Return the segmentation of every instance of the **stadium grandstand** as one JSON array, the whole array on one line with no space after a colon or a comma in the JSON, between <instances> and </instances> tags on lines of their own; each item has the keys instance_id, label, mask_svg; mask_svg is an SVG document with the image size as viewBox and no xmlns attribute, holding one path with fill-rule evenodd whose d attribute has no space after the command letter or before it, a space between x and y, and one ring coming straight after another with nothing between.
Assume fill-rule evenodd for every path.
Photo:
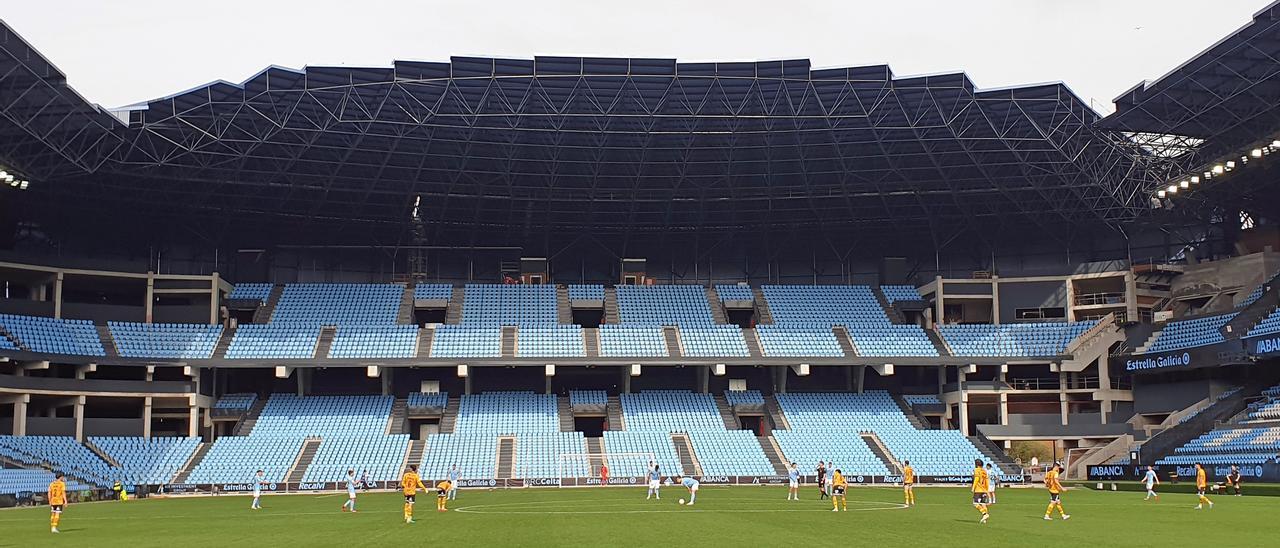
<instances>
[{"instance_id":1,"label":"stadium grandstand","mask_svg":"<svg viewBox=\"0 0 1280 548\"><path fill-rule=\"evenodd\" d=\"M373 485L392 486L410 464L437 481L456 469L462 487L635 485L654 465L711 484L779 483L794 461L810 481L818 461L835 462L852 483L897 484L909 460L920 483L967 483L978 459L1006 484L1039 481L1048 462L1063 461L1072 479L1135 479L1140 465L1185 477L1192 463L1247 466L1259 481L1280 481L1280 80L1280 7L1272 5L1242 28L1165 76L1126 91L1104 117L1060 83L981 90L963 72L901 78L886 65L816 68L806 59L749 62L691 62L653 58L455 58L371 67L269 67L240 83L221 81L113 111L87 102L34 46L0 23L0 215L0 505L41 490L55 473L67 474L75 491L104 492L120 481L136 494L245 491L259 468L272 492L337 490L351 468Z\"/></svg>"}]
</instances>

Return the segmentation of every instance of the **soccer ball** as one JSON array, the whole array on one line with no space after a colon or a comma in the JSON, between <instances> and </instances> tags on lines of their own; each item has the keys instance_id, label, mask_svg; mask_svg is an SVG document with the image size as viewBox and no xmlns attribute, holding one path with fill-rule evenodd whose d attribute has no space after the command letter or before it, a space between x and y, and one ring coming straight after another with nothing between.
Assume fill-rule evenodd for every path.
<instances>
[{"instance_id":1,"label":"soccer ball","mask_svg":"<svg viewBox=\"0 0 1280 548\"><path fill-rule=\"evenodd\" d=\"M678 500L678 503L681 505L685 505L686 503L685 499L682 498Z\"/></svg>"}]
</instances>

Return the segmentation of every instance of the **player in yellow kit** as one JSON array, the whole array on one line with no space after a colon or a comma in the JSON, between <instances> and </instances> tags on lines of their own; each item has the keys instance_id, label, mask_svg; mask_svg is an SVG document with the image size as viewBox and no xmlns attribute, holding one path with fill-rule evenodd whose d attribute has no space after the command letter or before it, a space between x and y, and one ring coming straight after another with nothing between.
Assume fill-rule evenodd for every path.
<instances>
[{"instance_id":1,"label":"player in yellow kit","mask_svg":"<svg viewBox=\"0 0 1280 548\"><path fill-rule=\"evenodd\" d=\"M906 505L911 506L915 506L915 500L913 488L915 481L915 475L914 470L910 465L910 461L904 461L903 474L903 483L905 502Z\"/></svg>"},{"instance_id":2,"label":"player in yellow kit","mask_svg":"<svg viewBox=\"0 0 1280 548\"><path fill-rule=\"evenodd\" d=\"M416 497L416 493L419 489L426 491L427 487L423 485L418 474L416 465L410 465L409 469L402 475L401 486L405 498L404 509L404 517L405 523L414 523L413 518L413 509Z\"/></svg>"},{"instance_id":3,"label":"player in yellow kit","mask_svg":"<svg viewBox=\"0 0 1280 548\"><path fill-rule=\"evenodd\" d=\"M51 533L60 533L58 528L63 510L67 503L65 477L63 473L58 473L54 480L48 485L47 499L51 509L51 516L50 520L51 528Z\"/></svg>"},{"instance_id":4,"label":"player in yellow kit","mask_svg":"<svg viewBox=\"0 0 1280 548\"><path fill-rule=\"evenodd\" d=\"M846 493L848 484L846 479L839 469L834 471L831 487L831 498L833 505L833 512L841 510L847 511L847 502Z\"/></svg>"},{"instance_id":5,"label":"player in yellow kit","mask_svg":"<svg viewBox=\"0 0 1280 548\"><path fill-rule=\"evenodd\" d=\"M1057 464L1046 473L1044 480L1045 485L1050 494L1050 501L1043 518L1045 520L1052 521L1051 513L1056 507L1063 520L1068 520L1070 515L1066 514L1061 502L1061 496L1062 488L1059 477L1064 468L1061 464Z\"/></svg>"},{"instance_id":6,"label":"player in yellow kit","mask_svg":"<svg viewBox=\"0 0 1280 548\"><path fill-rule=\"evenodd\" d=\"M1206 497L1206 491L1208 487L1207 474L1203 466L1199 463L1195 463L1196 477L1196 485L1199 502L1196 508L1198 510L1203 508L1204 504L1208 504L1210 510L1214 503Z\"/></svg>"},{"instance_id":7,"label":"player in yellow kit","mask_svg":"<svg viewBox=\"0 0 1280 548\"><path fill-rule=\"evenodd\" d=\"M437 494L437 511L442 512L447 511L446 505L450 491L452 487L452 483L448 480L443 480L436 484Z\"/></svg>"},{"instance_id":8,"label":"player in yellow kit","mask_svg":"<svg viewBox=\"0 0 1280 548\"><path fill-rule=\"evenodd\" d=\"M980 523L986 523L989 518L989 512L987 502L989 478L984 468L982 459L975 459L975 466L971 489L973 497L973 505L980 511L981 515Z\"/></svg>"}]
</instances>

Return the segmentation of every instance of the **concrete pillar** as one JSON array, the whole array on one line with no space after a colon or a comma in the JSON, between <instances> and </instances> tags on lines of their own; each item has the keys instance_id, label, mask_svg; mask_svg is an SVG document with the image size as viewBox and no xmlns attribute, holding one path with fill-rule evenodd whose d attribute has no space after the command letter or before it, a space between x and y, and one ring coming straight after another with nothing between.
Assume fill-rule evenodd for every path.
<instances>
[{"instance_id":1,"label":"concrete pillar","mask_svg":"<svg viewBox=\"0 0 1280 548\"><path fill-rule=\"evenodd\" d=\"M999 396L999 418L1001 426L1006 426L1009 424L1008 419L1008 395L1002 392Z\"/></svg>"},{"instance_id":2,"label":"concrete pillar","mask_svg":"<svg viewBox=\"0 0 1280 548\"><path fill-rule=\"evenodd\" d=\"M13 402L14 407L13 412L12 435L17 436L22 436L26 435L27 429L27 420L28 406L30 402L30 394L22 394L16 396Z\"/></svg>"},{"instance_id":3,"label":"concrete pillar","mask_svg":"<svg viewBox=\"0 0 1280 548\"><path fill-rule=\"evenodd\" d=\"M472 376L469 372L465 378L464 376L464 394L468 395L472 394Z\"/></svg>"},{"instance_id":4,"label":"concrete pillar","mask_svg":"<svg viewBox=\"0 0 1280 548\"><path fill-rule=\"evenodd\" d=\"M938 377L938 393L941 397L945 390L946 380L946 366L942 365L937 367Z\"/></svg>"},{"instance_id":5,"label":"concrete pillar","mask_svg":"<svg viewBox=\"0 0 1280 548\"><path fill-rule=\"evenodd\" d=\"M1110 390L1112 387L1111 381L1109 375L1109 352L1102 352L1097 361L1097 373L1099 381L1099 390Z\"/></svg>"},{"instance_id":6,"label":"concrete pillar","mask_svg":"<svg viewBox=\"0 0 1280 548\"><path fill-rule=\"evenodd\" d=\"M710 370L709 366L698 366L697 371L698 393L709 393L709 384Z\"/></svg>"},{"instance_id":7,"label":"concrete pillar","mask_svg":"<svg viewBox=\"0 0 1280 548\"><path fill-rule=\"evenodd\" d=\"M1073 280L1069 278L1064 280L1066 300L1066 317L1067 321L1072 322L1076 321L1075 310L1074 312L1075 302L1075 293Z\"/></svg>"},{"instance_id":8,"label":"concrete pillar","mask_svg":"<svg viewBox=\"0 0 1280 548\"><path fill-rule=\"evenodd\" d=\"M144 404L142 417L143 427L143 438L150 438L152 434L152 424L153 402L153 398L149 396L144 398Z\"/></svg>"},{"instance_id":9,"label":"concrete pillar","mask_svg":"<svg viewBox=\"0 0 1280 548\"><path fill-rule=\"evenodd\" d=\"M854 379L856 384L855 387L856 392L860 394L864 392L865 378L866 368L865 364L857 367L856 377Z\"/></svg>"},{"instance_id":10,"label":"concrete pillar","mask_svg":"<svg viewBox=\"0 0 1280 548\"><path fill-rule=\"evenodd\" d=\"M544 376L545 382L545 391L544 393L549 395L552 394L552 377L548 377Z\"/></svg>"},{"instance_id":11,"label":"concrete pillar","mask_svg":"<svg viewBox=\"0 0 1280 548\"><path fill-rule=\"evenodd\" d=\"M962 395L959 407L960 417L959 416L960 430L964 436L970 436L969 425L969 415L967 397L963 392Z\"/></svg>"},{"instance_id":12,"label":"concrete pillar","mask_svg":"<svg viewBox=\"0 0 1280 548\"><path fill-rule=\"evenodd\" d=\"M155 366L146 366L145 373L145 380L148 382L152 382L154 378Z\"/></svg>"},{"instance_id":13,"label":"concrete pillar","mask_svg":"<svg viewBox=\"0 0 1280 548\"><path fill-rule=\"evenodd\" d=\"M992 297L991 301L992 315L992 323L997 325L1001 324L1000 313L999 276L994 274L991 278L991 293Z\"/></svg>"},{"instance_id":14,"label":"concrete pillar","mask_svg":"<svg viewBox=\"0 0 1280 548\"><path fill-rule=\"evenodd\" d=\"M154 273L149 271L146 280L144 311L146 323L153 323L154 288L155 277Z\"/></svg>"},{"instance_id":15,"label":"concrete pillar","mask_svg":"<svg viewBox=\"0 0 1280 548\"><path fill-rule=\"evenodd\" d=\"M394 390L393 383L394 368L382 367L379 370L381 382L381 392L383 396L392 395Z\"/></svg>"},{"instance_id":16,"label":"concrete pillar","mask_svg":"<svg viewBox=\"0 0 1280 548\"><path fill-rule=\"evenodd\" d=\"M1125 271L1125 290L1126 312L1127 316L1130 321L1137 321L1139 314L1136 295L1136 279L1132 270Z\"/></svg>"},{"instance_id":17,"label":"concrete pillar","mask_svg":"<svg viewBox=\"0 0 1280 548\"><path fill-rule=\"evenodd\" d=\"M84 442L84 410L86 398L85 396L79 396L75 398L73 406L73 413L75 424L75 437L78 442Z\"/></svg>"},{"instance_id":18,"label":"concrete pillar","mask_svg":"<svg viewBox=\"0 0 1280 548\"><path fill-rule=\"evenodd\" d=\"M855 389L854 374L853 370L854 366L844 366L843 371L845 378L845 383L844 390L847 392L853 392Z\"/></svg>"},{"instance_id":19,"label":"concrete pillar","mask_svg":"<svg viewBox=\"0 0 1280 548\"><path fill-rule=\"evenodd\" d=\"M944 285L942 276L939 275L935 277L935 286L936 290L935 295L935 316L934 320L935 324L945 324L944 305Z\"/></svg>"},{"instance_id":20,"label":"concrete pillar","mask_svg":"<svg viewBox=\"0 0 1280 548\"><path fill-rule=\"evenodd\" d=\"M54 283L54 318L60 319L62 316L63 290L64 272L58 271Z\"/></svg>"},{"instance_id":21,"label":"concrete pillar","mask_svg":"<svg viewBox=\"0 0 1280 548\"><path fill-rule=\"evenodd\" d=\"M219 323L220 319L220 288L220 275L216 270L211 276L210 299L210 307L209 322L211 325Z\"/></svg>"},{"instance_id":22,"label":"concrete pillar","mask_svg":"<svg viewBox=\"0 0 1280 548\"><path fill-rule=\"evenodd\" d=\"M199 423L199 407L192 401L189 405L189 412L188 437L194 437L198 435Z\"/></svg>"},{"instance_id":23,"label":"concrete pillar","mask_svg":"<svg viewBox=\"0 0 1280 548\"><path fill-rule=\"evenodd\" d=\"M1112 405L1112 400L1108 399L1105 399L1100 402L1100 423L1105 424L1107 423L1111 405Z\"/></svg>"},{"instance_id":24,"label":"concrete pillar","mask_svg":"<svg viewBox=\"0 0 1280 548\"><path fill-rule=\"evenodd\" d=\"M1060 393L1060 402L1061 424L1065 426L1068 424L1068 417L1069 411L1068 398L1066 393Z\"/></svg>"},{"instance_id":25,"label":"concrete pillar","mask_svg":"<svg viewBox=\"0 0 1280 548\"><path fill-rule=\"evenodd\" d=\"M779 393L787 393L787 376L788 366L778 366L774 368L776 372L775 378L777 379L776 390Z\"/></svg>"}]
</instances>

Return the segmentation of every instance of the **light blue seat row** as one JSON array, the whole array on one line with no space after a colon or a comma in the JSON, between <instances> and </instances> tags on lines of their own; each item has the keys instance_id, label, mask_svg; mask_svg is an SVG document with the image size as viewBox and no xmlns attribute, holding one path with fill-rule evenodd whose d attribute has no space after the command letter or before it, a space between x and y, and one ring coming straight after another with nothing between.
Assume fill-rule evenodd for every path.
<instances>
[{"instance_id":1,"label":"light blue seat row","mask_svg":"<svg viewBox=\"0 0 1280 548\"><path fill-rule=\"evenodd\" d=\"M648 455L652 455L654 463L658 465L660 474L664 477L671 477L681 475L680 461L668 432L652 431L616 431L611 430L603 432L603 443L605 452L617 456L608 462L611 477L632 477L643 478L648 472ZM625 457L620 454L631 454L635 455Z\"/></svg>"},{"instance_id":2,"label":"light blue seat row","mask_svg":"<svg viewBox=\"0 0 1280 548\"><path fill-rule=\"evenodd\" d=\"M105 352L94 324L86 320L71 320L32 316L0 314L0 326L19 342L33 352L89 356L105 356Z\"/></svg>"},{"instance_id":3,"label":"light blue seat row","mask_svg":"<svg viewBox=\"0 0 1280 548\"><path fill-rule=\"evenodd\" d=\"M216 400L214 405L214 409L222 409L247 411L251 409L257 399L257 395L252 393L235 393L233 394L225 394Z\"/></svg>"},{"instance_id":4,"label":"light blue seat row","mask_svg":"<svg viewBox=\"0 0 1280 548\"><path fill-rule=\"evenodd\" d=\"M435 329L430 352L431 357L465 358L470 357L500 357L502 353L502 327L495 325L440 325Z\"/></svg>"},{"instance_id":5,"label":"light blue seat row","mask_svg":"<svg viewBox=\"0 0 1280 548\"><path fill-rule=\"evenodd\" d=\"M408 394L407 401L407 407L410 409L419 409L438 408L443 409L447 407L448 399L448 392L442 392L430 393L414 392Z\"/></svg>"},{"instance_id":6,"label":"light blue seat row","mask_svg":"<svg viewBox=\"0 0 1280 548\"><path fill-rule=\"evenodd\" d=\"M715 325L705 287L698 285L664 285L646 286L624 285L615 287L618 309L619 322L623 324L634 324L668 326L696 326Z\"/></svg>"},{"instance_id":7,"label":"light blue seat row","mask_svg":"<svg viewBox=\"0 0 1280 548\"><path fill-rule=\"evenodd\" d=\"M451 284L416 284L414 287L414 300L440 300L449 301L452 299L453 287Z\"/></svg>"},{"instance_id":8,"label":"light blue seat row","mask_svg":"<svg viewBox=\"0 0 1280 548\"><path fill-rule=\"evenodd\" d=\"M938 396L935 394L925 394L921 395L910 394L902 396L909 405L941 405L942 403Z\"/></svg>"},{"instance_id":9,"label":"light blue seat row","mask_svg":"<svg viewBox=\"0 0 1280 548\"><path fill-rule=\"evenodd\" d=\"M728 390L724 392L727 403L731 405L761 405L765 404L763 396L759 390L744 390L742 391Z\"/></svg>"},{"instance_id":10,"label":"light blue seat row","mask_svg":"<svg viewBox=\"0 0 1280 548\"><path fill-rule=\"evenodd\" d=\"M559 422L558 409L555 396L548 394L535 394L531 392L488 392L481 394L461 395L455 431L470 434L513 434L546 432L559 432Z\"/></svg>"},{"instance_id":11,"label":"light blue seat row","mask_svg":"<svg viewBox=\"0 0 1280 548\"><path fill-rule=\"evenodd\" d=\"M570 300L580 300L603 301L605 298L605 289L603 285L595 284L571 284L567 287Z\"/></svg>"},{"instance_id":12,"label":"light blue seat row","mask_svg":"<svg viewBox=\"0 0 1280 548\"><path fill-rule=\"evenodd\" d=\"M122 357L151 358L198 359L210 359L223 331L222 325L119 322L109 321L108 326L118 352Z\"/></svg>"},{"instance_id":13,"label":"light blue seat row","mask_svg":"<svg viewBox=\"0 0 1280 548\"><path fill-rule=\"evenodd\" d=\"M608 399L608 393L604 390L570 390L569 396L571 405L607 405Z\"/></svg>"},{"instance_id":14,"label":"light blue seat row","mask_svg":"<svg viewBox=\"0 0 1280 548\"><path fill-rule=\"evenodd\" d=\"M286 284L272 316L272 322L308 323L319 325L331 325L396 324L405 287L397 284L317 283Z\"/></svg>"},{"instance_id":15,"label":"light blue seat row","mask_svg":"<svg viewBox=\"0 0 1280 548\"><path fill-rule=\"evenodd\" d=\"M631 393L622 393L620 397L625 426L628 431L645 431L680 432L725 430L725 424L711 394L677 390L654 390Z\"/></svg>"},{"instance_id":16,"label":"light blue seat row","mask_svg":"<svg viewBox=\"0 0 1280 548\"><path fill-rule=\"evenodd\" d=\"M1221 332L1222 327L1236 317L1235 313L1226 314L1172 322L1167 323L1161 330L1155 341L1146 349L1146 353L1156 353L1205 346L1219 343L1225 340Z\"/></svg>"},{"instance_id":17,"label":"light blue seat row","mask_svg":"<svg viewBox=\"0 0 1280 548\"><path fill-rule=\"evenodd\" d=\"M1237 310L1245 308L1257 301L1264 294L1264 286L1260 286L1254 287L1252 291L1239 303L1235 307Z\"/></svg>"},{"instance_id":18,"label":"light blue seat row","mask_svg":"<svg viewBox=\"0 0 1280 548\"><path fill-rule=\"evenodd\" d=\"M668 357L669 355L662 327L656 326L626 325L607 324L600 326L598 331L599 337L599 351L601 356L608 357Z\"/></svg>"},{"instance_id":19,"label":"light blue seat row","mask_svg":"<svg viewBox=\"0 0 1280 548\"><path fill-rule=\"evenodd\" d=\"M993 325L987 324L939 325L939 332L949 345L953 354L957 356L982 356L1047 357L1063 355L1071 342L1097 324L1095 320L1079 322L1042 322Z\"/></svg>"},{"instance_id":20,"label":"light blue seat row","mask_svg":"<svg viewBox=\"0 0 1280 548\"><path fill-rule=\"evenodd\" d=\"M752 288L746 285L732 284L723 284L715 286L716 293L721 301L754 301L754 294Z\"/></svg>"},{"instance_id":21,"label":"light blue seat row","mask_svg":"<svg viewBox=\"0 0 1280 548\"><path fill-rule=\"evenodd\" d=\"M118 463L123 471L122 482L132 485L157 485L170 483L195 452L201 440L197 437L133 437L106 436L102 437L90 437L88 440Z\"/></svg>"},{"instance_id":22,"label":"light blue seat row","mask_svg":"<svg viewBox=\"0 0 1280 548\"><path fill-rule=\"evenodd\" d=\"M913 357L934 357L939 356L938 350L922 328L916 325L871 324L867 325L845 325L854 343L857 356L892 357L898 356Z\"/></svg>"},{"instance_id":23,"label":"light blue seat row","mask_svg":"<svg viewBox=\"0 0 1280 548\"><path fill-rule=\"evenodd\" d=\"M336 359L349 358L416 358L418 347L418 330L416 325L390 324L392 325L340 325L336 329L333 341L327 357Z\"/></svg>"},{"instance_id":24,"label":"light blue seat row","mask_svg":"<svg viewBox=\"0 0 1280 548\"><path fill-rule=\"evenodd\" d=\"M891 323L870 286L860 285L766 285L761 288L776 324L830 325L866 325L870 324L887 325Z\"/></svg>"},{"instance_id":25,"label":"light blue seat row","mask_svg":"<svg viewBox=\"0 0 1280 548\"><path fill-rule=\"evenodd\" d=\"M683 355L691 357L749 357L749 351L741 329L735 325L691 325L680 327L678 331L682 348Z\"/></svg>"},{"instance_id":26,"label":"light blue seat row","mask_svg":"<svg viewBox=\"0 0 1280 548\"><path fill-rule=\"evenodd\" d=\"M71 437L59 436L18 436L0 435L0 455L26 466L35 467L47 464L53 470L65 473L69 476L100 487L110 486L113 481L126 479L124 471L108 464L90 450Z\"/></svg>"},{"instance_id":27,"label":"light blue seat row","mask_svg":"<svg viewBox=\"0 0 1280 548\"><path fill-rule=\"evenodd\" d=\"M557 302L555 286L548 285L485 284L467 284L464 288L464 296L461 323L465 324L490 326L495 325L544 325L557 323Z\"/></svg>"},{"instance_id":28,"label":"light blue seat row","mask_svg":"<svg viewBox=\"0 0 1280 548\"><path fill-rule=\"evenodd\" d=\"M555 432L553 433L530 433L518 434L516 442L516 459L512 477L522 479L542 479L566 477L586 477L589 473L587 459L578 457L563 458L564 455L580 455L587 453L585 439L581 432Z\"/></svg>"},{"instance_id":29,"label":"light blue seat row","mask_svg":"<svg viewBox=\"0 0 1280 548\"><path fill-rule=\"evenodd\" d=\"M49 485L55 478L55 474L46 470L38 469L0 469L0 495L16 495L22 493L46 493ZM86 490L95 489L93 485L86 485L74 480L68 479L66 483L66 489L68 493L72 493Z\"/></svg>"},{"instance_id":30,"label":"light blue seat row","mask_svg":"<svg viewBox=\"0 0 1280 548\"><path fill-rule=\"evenodd\" d=\"M236 330L224 357L228 359L277 358L284 359L309 359L314 358L321 328L314 324L297 324L272 322L267 324L241 324Z\"/></svg>"},{"instance_id":31,"label":"light blue seat row","mask_svg":"<svg viewBox=\"0 0 1280 548\"><path fill-rule=\"evenodd\" d=\"M390 482L399 478L410 440L407 434L386 435L380 433L365 435L325 435L313 459L302 476L302 482L343 482L348 470L354 470L357 479L366 474L371 481Z\"/></svg>"},{"instance_id":32,"label":"light blue seat row","mask_svg":"<svg viewBox=\"0 0 1280 548\"><path fill-rule=\"evenodd\" d=\"M232 291L228 296L228 300L248 300L267 301L274 286L275 285L268 283L242 283L234 286Z\"/></svg>"},{"instance_id":33,"label":"light blue seat row","mask_svg":"<svg viewBox=\"0 0 1280 548\"><path fill-rule=\"evenodd\" d=\"M520 326L517 331L516 355L523 357L581 357L585 356L582 326L574 324L544 324Z\"/></svg>"},{"instance_id":34,"label":"light blue seat row","mask_svg":"<svg viewBox=\"0 0 1280 548\"><path fill-rule=\"evenodd\" d=\"M775 324L771 325L763 324L757 326L755 331L758 336L762 353L767 357L845 357L844 352L830 326L814 325L805 326L801 325Z\"/></svg>"},{"instance_id":35,"label":"light blue seat row","mask_svg":"<svg viewBox=\"0 0 1280 548\"><path fill-rule=\"evenodd\" d=\"M804 475L815 475L817 462L830 463L848 477L860 475L869 476L886 476L890 472L857 432L845 430L836 431L820 430L774 430L772 434L787 460L795 462Z\"/></svg>"},{"instance_id":36,"label":"light blue seat row","mask_svg":"<svg viewBox=\"0 0 1280 548\"><path fill-rule=\"evenodd\" d=\"M917 289L913 286L909 285L883 285L879 287L890 305L897 301L918 301L923 300Z\"/></svg>"},{"instance_id":37,"label":"light blue seat row","mask_svg":"<svg viewBox=\"0 0 1280 548\"><path fill-rule=\"evenodd\" d=\"M776 474L755 435L748 431L742 430L722 430L689 431L688 436L698 462L701 466L704 475L719 476L766 476Z\"/></svg>"},{"instance_id":38,"label":"light blue seat row","mask_svg":"<svg viewBox=\"0 0 1280 548\"><path fill-rule=\"evenodd\" d=\"M1278 308L1260 321L1260 322L1250 329L1247 336L1252 337L1280 333L1280 308Z\"/></svg>"},{"instance_id":39,"label":"light blue seat row","mask_svg":"<svg viewBox=\"0 0 1280 548\"><path fill-rule=\"evenodd\" d=\"M471 480L494 479L496 474L497 435L490 433L475 434L471 433L443 433L429 435L419 472L425 483L448 478L450 468L456 466L460 479Z\"/></svg>"}]
</instances>

